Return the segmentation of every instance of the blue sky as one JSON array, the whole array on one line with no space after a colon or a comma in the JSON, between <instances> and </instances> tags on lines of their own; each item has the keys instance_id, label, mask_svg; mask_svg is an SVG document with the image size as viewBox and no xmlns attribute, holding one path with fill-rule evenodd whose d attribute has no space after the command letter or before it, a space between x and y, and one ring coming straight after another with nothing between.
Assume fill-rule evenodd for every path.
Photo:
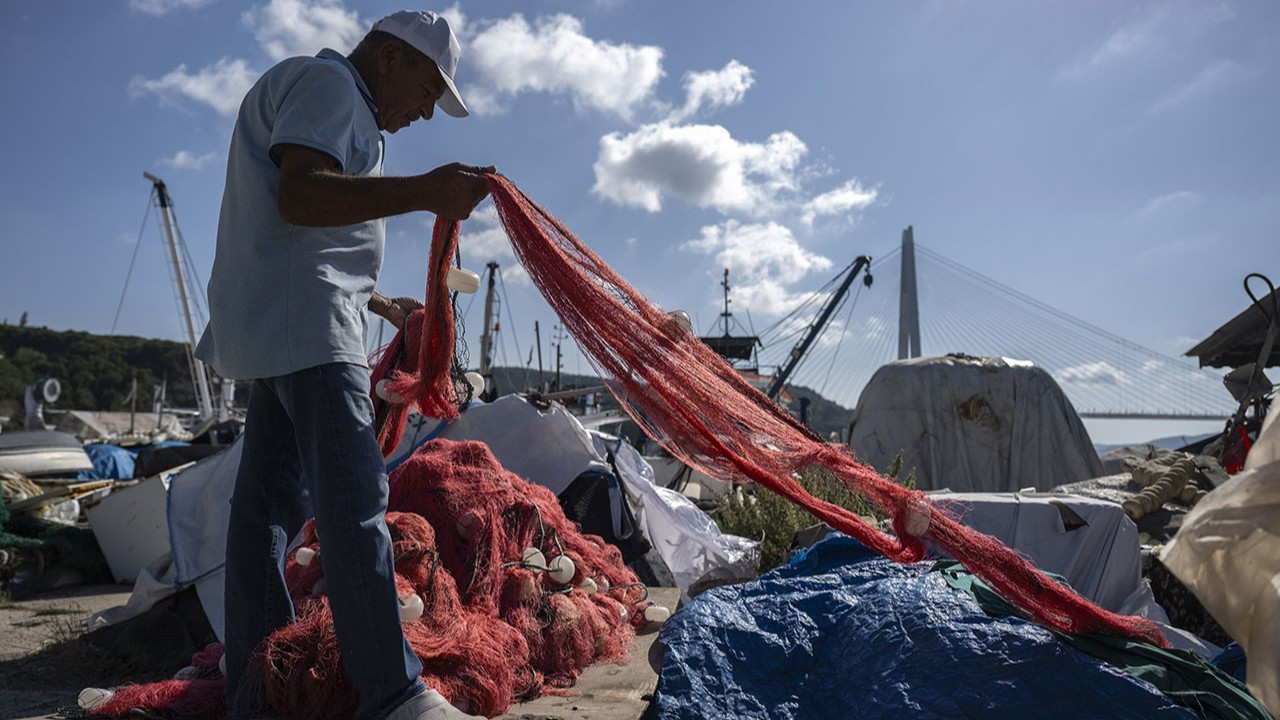
<instances>
[{"instance_id":1,"label":"blue sky","mask_svg":"<svg viewBox=\"0 0 1280 720\"><path fill-rule=\"evenodd\" d=\"M465 49L457 78L474 116L460 121L441 114L388 138L387 173L416 173L452 161L496 165L662 306L687 309L705 331L716 315L721 268L733 269L735 306L759 327L791 308L857 255L883 256L897 246L902 228L913 224L917 242L1057 309L1153 350L1177 356L1247 304L1239 282L1251 270L1280 274L1280 160L1279 5L1273 2L686 2L602 0L595 2L465 2L442 8L460 31ZM0 11L7 92L0 215L4 220L0 315L58 329L110 330L149 196L144 169L167 180L198 274L208 279L233 114L246 87L278 59L331 46L346 52L373 21L402 3L305 0L104 0L97 2L5 3ZM479 271L490 258L502 264L507 293L501 361L524 364L539 320L546 339L555 320L517 266L489 211L464 224L463 264ZM154 223L149 222L116 332L177 339L181 333ZM390 294L421 294L431 217L418 215L390 219L382 289ZM466 331L473 343L482 329L476 301ZM567 371L589 370L570 348Z\"/></svg>"}]
</instances>

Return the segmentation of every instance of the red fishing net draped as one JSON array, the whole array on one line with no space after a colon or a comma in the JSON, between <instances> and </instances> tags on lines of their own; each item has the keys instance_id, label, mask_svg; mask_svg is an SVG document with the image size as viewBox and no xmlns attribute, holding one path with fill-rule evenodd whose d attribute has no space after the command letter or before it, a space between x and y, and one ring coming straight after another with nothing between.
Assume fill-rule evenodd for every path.
<instances>
[{"instance_id":1,"label":"red fishing net draped","mask_svg":"<svg viewBox=\"0 0 1280 720\"><path fill-rule=\"evenodd\" d=\"M958 560L1025 613L1047 627L1071 633L1105 633L1134 637L1166 647L1167 642L1156 626L1145 619L1114 614L1100 608L1045 576L998 540L969 529L932 504L923 493L905 489L857 462L845 448L823 442L742 378L728 364L672 316L645 298L567 229L500 175L486 176L499 216L523 267L628 413L678 458L713 477L728 481L753 481L797 503L828 524L898 562L922 559L926 540ZM893 518L894 535L885 534L844 509L811 497L791 475L811 465L828 468L847 486Z\"/></svg>"},{"instance_id":2,"label":"red fishing net draped","mask_svg":"<svg viewBox=\"0 0 1280 720\"><path fill-rule=\"evenodd\" d=\"M1116 634L1168 646L1157 627L1147 620L1107 612L1042 574L1007 546L958 522L918 492L903 488L857 462L844 447L823 442L749 384L677 320L644 298L561 224L499 175L486 176L503 225L524 268L627 411L649 434L691 466L721 480L757 482L888 557L904 563L924 558L926 541L960 561L1022 611L1046 627L1067 632ZM424 445L392 475L388 520L396 546L397 583L406 612L405 636L423 661L425 680L470 713L499 714L514 700L569 686L586 665L623 658L635 625L643 624L644 593L614 547L577 533L550 492L505 472L484 445L436 440ZM322 542L311 529L287 569L290 590L300 610L298 622L271 635L261 649L263 690L274 712L285 718L348 718L355 705L354 693L342 670L323 587ZM372 373L379 439L388 455L399 442L410 405L441 418L454 417L460 393L450 373L454 339L453 312L444 278L459 237L457 222L438 221L433 236L425 309L412 314ZM217 717L223 711L221 685L206 665L195 669L201 678L119 688L95 713L117 717L139 709L192 720ZM810 497L791 474L811 466L822 466L893 519L894 535L886 534L842 508Z\"/></svg>"},{"instance_id":3,"label":"red fishing net draped","mask_svg":"<svg viewBox=\"0 0 1280 720\"><path fill-rule=\"evenodd\" d=\"M620 552L597 537L580 534L551 492L503 470L485 444L437 439L426 444L392 473L386 519L393 543L404 634L423 664L422 680L468 712L489 715L503 714L513 702L570 687L587 665L625 660L636 627L644 625L645 589L623 563ZM298 621L270 635L258 650L260 662L249 689L261 693L273 713L287 719L336 720L353 716L358 698L343 669L324 586L323 543L311 521L304 529L302 543L287 560L286 580L297 611ZM117 688L112 698L92 712L117 718L140 710L188 720L222 717L225 686L216 665L220 651L195 657L196 678Z\"/></svg>"}]
</instances>

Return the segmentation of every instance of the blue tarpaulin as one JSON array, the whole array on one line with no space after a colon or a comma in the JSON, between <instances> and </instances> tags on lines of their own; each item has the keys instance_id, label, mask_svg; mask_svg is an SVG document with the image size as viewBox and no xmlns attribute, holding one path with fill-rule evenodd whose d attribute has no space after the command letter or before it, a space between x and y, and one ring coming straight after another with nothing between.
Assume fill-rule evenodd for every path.
<instances>
[{"instance_id":1,"label":"blue tarpaulin","mask_svg":"<svg viewBox=\"0 0 1280 720\"><path fill-rule=\"evenodd\" d=\"M898 566L851 539L839 535L816 545L792 563L745 584L718 588L701 595L665 624L659 638L666 648L656 706L661 719L694 718L844 719L849 718L1099 718L1166 719L1198 717L1146 683L1065 644L1044 629L1018 618L989 618L970 597L951 588L929 562Z\"/></svg>"},{"instance_id":2,"label":"blue tarpaulin","mask_svg":"<svg viewBox=\"0 0 1280 720\"><path fill-rule=\"evenodd\" d=\"M82 480L109 479L125 480L134 478L136 461L139 453L146 450L189 445L188 442L170 440L155 444L134 446L127 448L110 444L88 444L84 448L94 465L94 469L79 472L76 477Z\"/></svg>"},{"instance_id":3,"label":"blue tarpaulin","mask_svg":"<svg viewBox=\"0 0 1280 720\"><path fill-rule=\"evenodd\" d=\"M81 471L76 477L83 480L106 479L129 479L133 478L135 466L136 452L119 446L108 444L91 444L85 446L84 450L89 456L94 466L93 471Z\"/></svg>"}]
</instances>

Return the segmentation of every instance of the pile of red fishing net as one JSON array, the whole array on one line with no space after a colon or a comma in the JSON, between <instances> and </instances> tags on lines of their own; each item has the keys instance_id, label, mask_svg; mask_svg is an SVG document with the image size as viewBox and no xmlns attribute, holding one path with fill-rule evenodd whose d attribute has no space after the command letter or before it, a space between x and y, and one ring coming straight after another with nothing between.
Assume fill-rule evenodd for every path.
<instances>
[{"instance_id":1,"label":"pile of red fishing net","mask_svg":"<svg viewBox=\"0 0 1280 720\"><path fill-rule=\"evenodd\" d=\"M553 493L505 471L484 444L436 439L421 448L392 474L387 522L393 540L404 633L423 664L422 680L467 712L489 715L504 713L512 702L571 687L582 669L595 663L625 660L636 627L644 625L645 589L622 561L619 550L595 536L582 535L566 517ZM298 614L297 622L270 635L259 650L261 688L272 711L280 717L314 720L349 718L354 714L357 696L343 669L324 588L323 541L309 522L286 568L286 577ZM193 720L225 715L224 684L216 668L219 651L197 655L188 679L121 688L93 713L119 717L138 710Z\"/></svg>"}]
</instances>

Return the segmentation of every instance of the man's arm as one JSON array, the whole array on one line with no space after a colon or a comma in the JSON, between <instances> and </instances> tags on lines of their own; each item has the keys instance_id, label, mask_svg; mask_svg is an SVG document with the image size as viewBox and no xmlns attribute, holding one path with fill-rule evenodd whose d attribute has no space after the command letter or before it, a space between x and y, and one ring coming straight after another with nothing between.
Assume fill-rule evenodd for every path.
<instances>
[{"instance_id":1,"label":"man's arm","mask_svg":"<svg viewBox=\"0 0 1280 720\"><path fill-rule=\"evenodd\" d=\"M481 174L495 171L492 167L483 168L456 163L442 166L422 175L399 177L362 177L342 174L336 160L327 154L304 146L287 145L282 152L278 207L282 219L292 224L313 227L343 226L415 211L428 211L446 219L465 219L489 191Z\"/></svg>"}]
</instances>

